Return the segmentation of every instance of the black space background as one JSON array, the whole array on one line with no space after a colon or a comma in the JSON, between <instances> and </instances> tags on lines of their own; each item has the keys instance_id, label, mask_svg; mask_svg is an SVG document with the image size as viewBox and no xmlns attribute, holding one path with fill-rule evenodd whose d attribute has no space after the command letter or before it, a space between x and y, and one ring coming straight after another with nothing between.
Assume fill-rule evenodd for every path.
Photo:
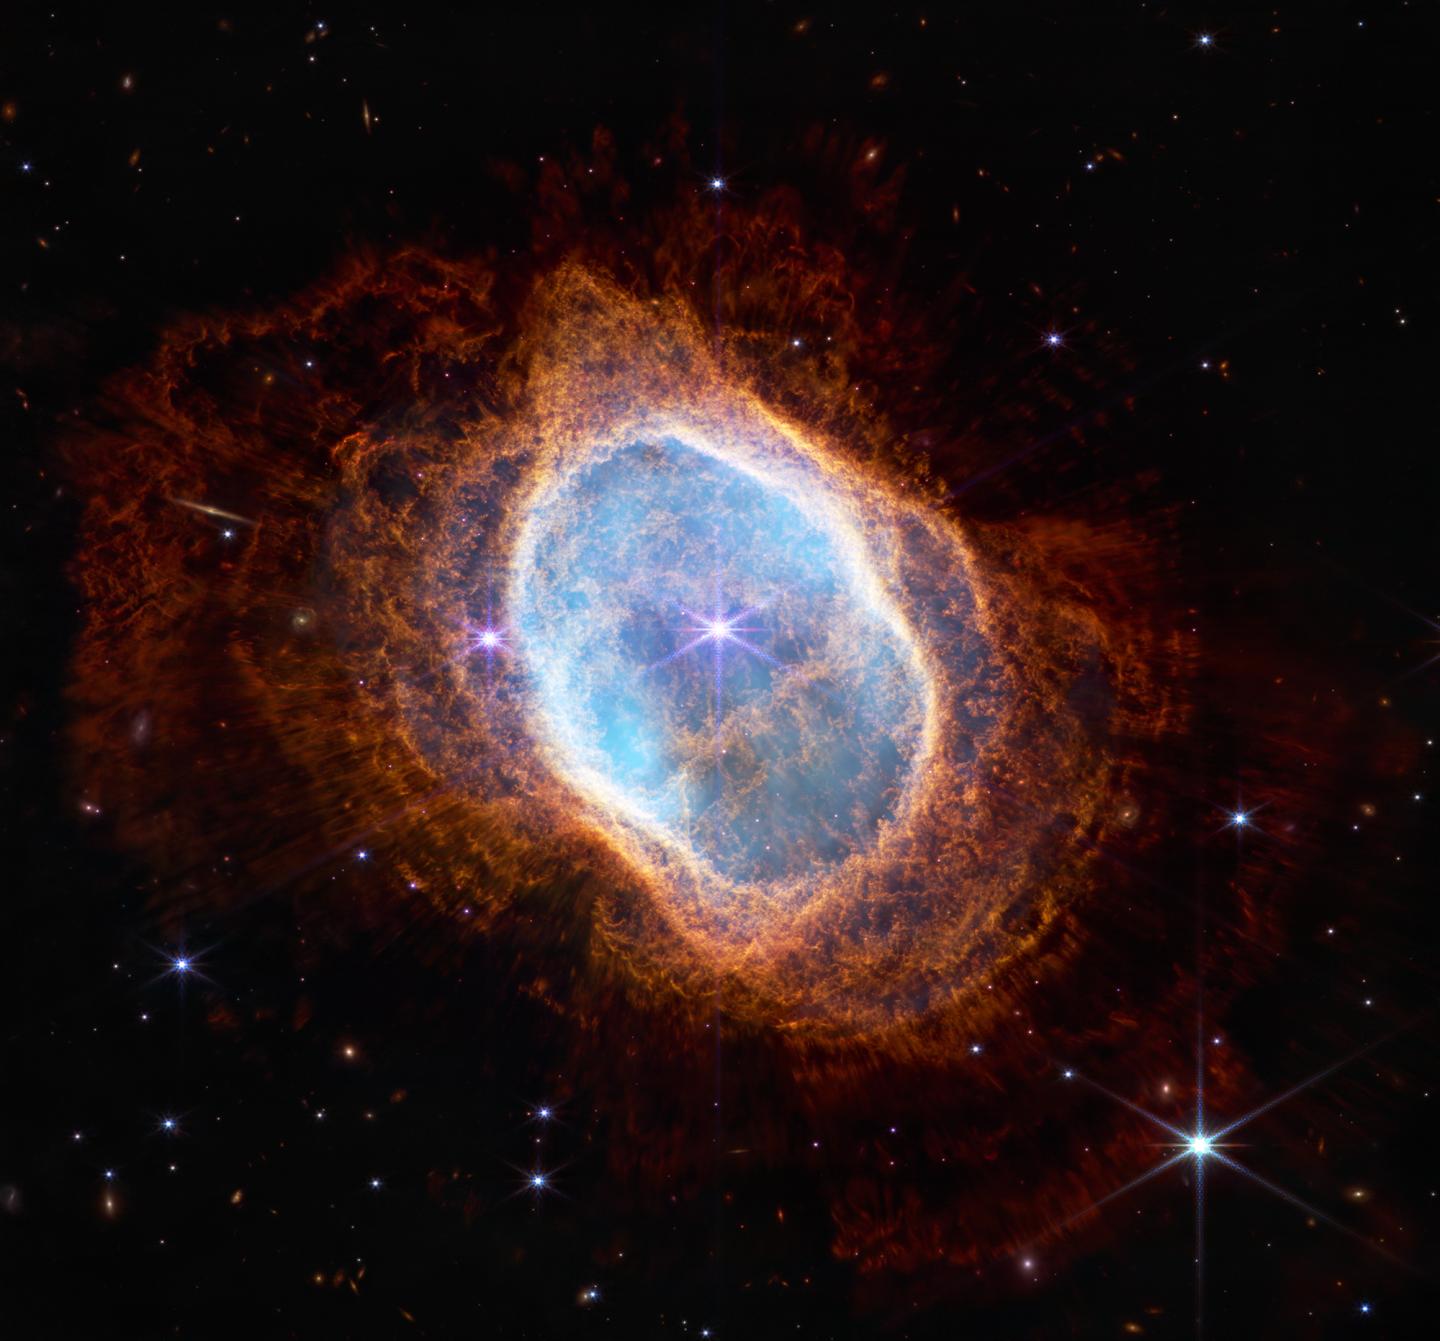
<instances>
[{"instance_id":1,"label":"black space background","mask_svg":"<svg viewBox=\"0 0 1440 1341\"><path fill-rule=\"evenodd\" d=\"M79 808L64 753L66 660L79 615L65 575L79 510L57 470L53 437L108 372L145 357L173 313L278 298L322 275L352 242L428 238L456 248L525 246L514 210L492 200L488 164L585 145L597 123L617 134L622 165L677 107L693 124L696 161L721 163L738 194L797 177L797 134L816 120L878 137L908 169L909 282L965 264L986 305L985 359L1027 358L1049 319L1025 289L1074 290L1133 353L1135 409L1118 459L1161 471L1166 498L1185 503L1191 594L1226 646L1276 647L1354 709L1354 733L1440 734L1435 672L1414 669L1440 650L1436 456L1437 29L1431 4L1296 4L1279 8L1056 3L815 10L774 3L633 13L530 5L429 8L8 7L0 16L0 99L17 105L0 130L0 452L4 473L4 860L0 930L0 1334L7 1336L698 1336L1109 1337L1137 1318L1151 1337L1191 1335L1188 1219L1126 1236L1033 1288L967 1295L964 1282L859 1313L810 1172L727 1185L736 1201L720 1218L709 1196L617 1222L604 1200L605 1119L577 1096L547 1142L565 1186L540 1212L504 1194L532 1151L526 1106L544 1098L558 1048L551 1023L498 988L483 959L453 984L351 937L306 961L318 1017L299 1035L285 1027L298 989L292 918L273 903L189 933L210 955L214 985L158 982L144 872L115 853ZM1356 1176L1397 1208L1410 1274L1345 1239L1304 1232L1279 1202L1217 1192L1211 1219L1211 1336L1429 1335L1440 1188L1434 1022L1422 1022L1351 1083ZM1313 803L1334 838L1306 876L1310 909L1292 955L1229 1025L1274 1087L1293 1077L1278 1041L1314 1028L1316 1049L1338 1053L1431 1004L1440 853L1425 769L1380 782L1343 764ZM425 1196L425 1171L455 1164L489 1171L496 1195L470 1226ZM208 992L275 1021L217 1041L203 1027ZM1206 745L1216 789L1244 764L1246 740L1221 722ZM96 1214L104 1168L115 1168L127 1212L112 1223ZM311 1274L363 1266L357 1290L314 1289ZM780 1198L790 1208L785 1228L738 1232ZM337 1067L334 1039L366 1039L365 1065ZM1344 925L1343 947L1316 945L1308 928L1326 918ZM184 1113L183 1139L155 1135L160 1112ZM1084 173L1086 156L1112 144L1127 158ZM1380 815L1357 836L1349 819L1368 800ZM1224 384L1198 365L1224 358L1233 370ZM362 98L382 119L373 136L361 127ZM577 1291L594 1282L603 1302L577 1308ZM597 1244L626 1250L597 1267Z\"/></svg>"}]
</instances>

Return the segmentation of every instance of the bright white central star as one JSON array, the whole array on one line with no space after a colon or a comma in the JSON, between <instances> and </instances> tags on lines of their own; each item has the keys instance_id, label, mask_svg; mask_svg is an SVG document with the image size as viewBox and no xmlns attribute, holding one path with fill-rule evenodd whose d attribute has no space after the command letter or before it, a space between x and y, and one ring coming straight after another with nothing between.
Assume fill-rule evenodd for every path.
<instances>
[{"instance_id":1,"label":"bright white central star","mask_svg":"<svg viewBox=\"0 0 1440 1341\"><path fill-rule=\"evenodd\" d=\"M1201 1134L1196 1134L1189 1139L1188 1144L1189 1151L1198 1158L1211 1154L1213 1149L1211 1137Z\"/></svg>"},{"instance_id":2,"label":"bright white central star","mask_svg":"<svg viewBox=\"0 0 1440 1341\"><path fill-rule=\"evenodd\" d=\"M732 645L773 667L781 666L776 659L753 642L748 635L759 635L766 631L745 622L761 608L755 605L731 610L723 600L717 578L713 604L709 612L701 613L682 605L678 608L692 623L678 631L686 640L671 654L652 664L649 670L668 665L691 652L708 645L712 652L714 683L714 717L717 739L721 717L722 686L726 648Z\"/></svg>"}]
</instances>

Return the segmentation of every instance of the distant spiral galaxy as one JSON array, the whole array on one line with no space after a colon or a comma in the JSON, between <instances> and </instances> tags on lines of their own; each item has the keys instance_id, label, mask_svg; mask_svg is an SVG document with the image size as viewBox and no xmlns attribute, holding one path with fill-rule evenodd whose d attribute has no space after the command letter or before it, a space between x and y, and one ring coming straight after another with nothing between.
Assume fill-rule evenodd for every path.
<instances>
[{"instance_id":1,"label":"distant spiral galaxy","mask_svg":"<svg viewBox=\"0 0 1440 1341\"><path fill-rule=\"evenodd\" d=\"M835 1193L836 1253L875 1265L987 1257L1047 1224L1082 1192L1064 1179L1019 1201L994 1196L993 1143L1039 1141L1041 1123L993 1108L1006 1081L1042 1074L1067 1031L1117 1030L1113 1046L1154 1047L1106 1002L1097 1026L1064 1002L1106 971L1114 845L1140 850L1165 821L1141 796L1187 715L1185 638L1162 611L1163 535L1119 503L971 510L966 481L1001 463L1034 419L1028 384L1002 398L993 381L934 394L941 313L932 299L879 298L864 271L770 200L707 228L707 205L680 201L610 235L552 219L545 246L507 262L414 248L352 255L331 278L273 308L179 320L148 365L115 379L69 453L89 508L75 573L88 613L74 668L76 766L122 842L155 863L162 910L282 895L339 927L379 929L439 964L475 935L512 947L516 982L573 1023L580 1055L623 1013L648 1067L690 1067L690 1033L718 1012L760 1048L816 1123L881 1102L902 1070L966 1097L973 1135L937 1138L976 1231L943 1235L921 1197L905 1211L858 1183ZM1127 933L1163 941L1171 912L1158 902L1126 912ZM357 849L394 878L337 897ZM1185 973L1161 967L1141 989L1152 1004L1191 990ZM657 1140L638 1158L655 1178L685 1156ZM983 1087L963 1070L982 1038L994 1059ZM216 851L244 881L206 876Z\"/></svg>"}]
</instances>

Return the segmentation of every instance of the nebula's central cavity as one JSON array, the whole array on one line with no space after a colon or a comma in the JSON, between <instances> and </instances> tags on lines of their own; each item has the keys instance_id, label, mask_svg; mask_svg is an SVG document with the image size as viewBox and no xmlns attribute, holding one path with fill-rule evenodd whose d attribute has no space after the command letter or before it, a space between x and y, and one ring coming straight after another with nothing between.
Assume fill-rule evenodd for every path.
<instances>
[{"instance_id":1,"label":"nebula's central cavity","mask_svg":"<svg viewBox=\"0 0 1440 1341\"><path fill-rule=\"evenodd\" d=\"M511 615L542 736L556 767L607 819L697 865L719 889L815 876L870 846L901 808L924 738L927 695L923 668L899 613L882 594L860 538L820 476L800 489L672 437L598 453L539 493L525 524L510 587Z\"/></svg>"}]
</instances>

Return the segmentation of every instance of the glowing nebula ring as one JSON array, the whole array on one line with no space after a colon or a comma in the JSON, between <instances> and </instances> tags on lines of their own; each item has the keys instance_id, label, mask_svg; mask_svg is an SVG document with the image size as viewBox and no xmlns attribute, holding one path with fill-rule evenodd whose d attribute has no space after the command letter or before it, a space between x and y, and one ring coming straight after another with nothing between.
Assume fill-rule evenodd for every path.
<instances>
[{"instance_id":1,"label":"glowing nebula ring","mask_svg":"<svg viewBox=\"0 0 1440 1341\"><path fill-rule=\"evenodd\" d=\"M595 273L571 265L542 282L530 306L522 356L524 392L514 412L471 444L458 464L403 627L425 628L464 651L478 623L524 609L537 525L578 470L626 444L674 438L810 506L845 556L852 580L913 657L925 693L919 746L899 803L865 847L818 874L751 882L721 879L694 851L638 819L602 773L578 766L537 687L523 630L506 628L511 654L502 665L472 660L451 675L457 701L420 689L411 695L416 741L429 740L432 762L541 850L561 844L567 861L594 872L601 942L646 980L725 982L731 1001L788 1024L864 1027L923 1016L940 1003L970 997L1054 922L1094 854L1074 836L1095 831L1106 793L1120 778L1102 743L1111 722L1078 714L1064 701L1077 675L1091 674L1114 655L1099 621L1020 562L984 554L960 525L836 443L777 413L737 373L685 304L639 301Z\"/></svg>"},{"instance_id":2,"label":"glowing nebula ring","mask_svg":"<svg viewBox=\"0 0 1440 1341\"><path fill-rule=\"evenodd\" d=\"M293 888L358 843L401 876L402 897L477 932L538 919L556 934L583 934L591 973L644 1001L724 1001L731 1014L800 1034L907 1038L918 1028L973 1031L1008 999L997 986L1074 947L1107 832L1133 823L1131 746L1167 726L1153 631L1117 616L1119 580L1085 528L971 524L899 456L884 418L848 396L845 375L778 374L746 335L701 320L686 292L635 293L595 266L568 260L536 275L522 298L497 299L493 270L414 253L383 267L366 262L275 314L181 327L148 369L115 393L119 440L93 433L81 447L95 502L80 574L92 611L76 666L88 705L76 731L98 795L134 845L248 850L256 880ZM875 713L908 749L818 860L753 870L638 818L558 733L524 610L537 529L576 474L611 453L671 439L802 507L844 568L846 590L914 674L915 701L897 716ZM253 522L221 547L216 587L191 582L198 514L170 500L210 500ZM263 351L239 368L288 390L239 419L227 409L239 349ZM153 782L166 749L193 792L157 829ZM312 396L296 349L328 349L336 390ZM219 646L228 659L201 697L187 668ZM246 777L273 793L264 815L229 799ZM777 608L777 637L795 622Z\"/></svg>"}]
</instances>

